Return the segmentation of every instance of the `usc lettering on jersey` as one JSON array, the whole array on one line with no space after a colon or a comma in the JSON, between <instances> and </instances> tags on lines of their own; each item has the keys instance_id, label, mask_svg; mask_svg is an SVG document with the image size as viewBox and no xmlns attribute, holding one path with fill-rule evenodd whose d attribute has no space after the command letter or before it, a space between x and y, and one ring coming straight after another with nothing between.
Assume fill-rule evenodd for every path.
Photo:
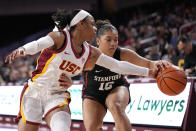
<instances>
[{"instance_id":1,"label":"usc lettering on jersey","mask_svg":"<svg viewBox=\"0 0 196 131\"><path fill-rule=\"evenodd\" d=\"M73 74L75 74L76 71L81 69L80 68L80 67L76 65L75 64L70 62L70 61L63 60L63 61L59 67L61 70L66 70L64 71L71 72Z\"/></svg>"}]
</instances>

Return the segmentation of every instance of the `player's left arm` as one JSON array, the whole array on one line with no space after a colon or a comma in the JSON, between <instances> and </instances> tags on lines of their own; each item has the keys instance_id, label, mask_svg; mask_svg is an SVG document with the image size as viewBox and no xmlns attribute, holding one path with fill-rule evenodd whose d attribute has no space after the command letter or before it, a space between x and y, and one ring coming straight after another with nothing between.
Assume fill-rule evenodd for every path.
<instances>
[{"instance_id":1,"label":"player's left arm","mask_svg":"<svg viewBox=\"0 0 196 131\"><path fill-rule=\"evenodd\" d=\"M132 50L124 48L121 48L121 51L120 58L122 61L126 61L136 65L144 67L155 70L162 69L166 67L168 67L172 65L170 62L163 60L155 61L149 60L143 57L142 57Z\"/></svg>"},{"instance_id":2,"label":"player's left arm","mask_svg":"<svg viewBox=\"0 0 196 131\"><path fill-rule=\"evenodd\" d=\"M109 56L103 54L98 48L94 47L92 47L91 50L91 54L84 68L84 70L92 70L90 69L94 68L95 64L102 66L109 69L114 72L121 74L128 75L136 75L147 76L151 76L152 72L152 71L147 68L135 65L135 64L130 63L126 61L120 61L113 58Z\"/></svg>"}]
</instances>

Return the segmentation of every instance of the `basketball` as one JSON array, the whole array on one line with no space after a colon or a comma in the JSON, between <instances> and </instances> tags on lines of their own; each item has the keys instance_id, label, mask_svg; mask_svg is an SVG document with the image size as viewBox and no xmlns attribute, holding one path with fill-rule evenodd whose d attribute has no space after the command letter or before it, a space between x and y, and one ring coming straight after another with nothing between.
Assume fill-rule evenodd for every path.
<instances>
[{"instance_id":1,"label":"basketball","mask_svg":"<svg viewBox=\"0 0 196 131\"><path fill-rule=\"evenodd\" d=\"M170 67L169 67L165 69L158 72L157 79L156 77L158 87L160 90L162 92L167 95L172 96L178 95L179 94L185 89L187 82L187 78L185 72L177 68L177 67L172 66Z\"/></svg>"}]
</instances>

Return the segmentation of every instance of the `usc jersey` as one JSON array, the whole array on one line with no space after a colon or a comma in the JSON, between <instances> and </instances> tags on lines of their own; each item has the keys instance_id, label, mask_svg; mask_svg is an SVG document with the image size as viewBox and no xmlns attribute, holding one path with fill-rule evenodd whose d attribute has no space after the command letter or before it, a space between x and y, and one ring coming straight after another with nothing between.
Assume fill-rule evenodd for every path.
<instances>
[{"instance_id":1,"label":"usc jersey","mask_svg":"<svg viewBox=\"0 0 196 131\"><path fill-rule=\"evenodd\" d=\"M61 74L64 73L69 77L72 77L79 74L83 69L87 60L91 53L91 49L90 45L86 42L83 43L82 48L82 52L80 56L78 56L74 49L69 32L65 30L63 32L66 38L62 48L57 51L53 51L49 49L43 49L37 61L37 65L36 70L32 72L32 76L28 83L24 88L21 94L20 105L20 110L18 115L16 121L22 118L23 123L36 124L40 124L42 120L42 116L46 117L51 111L57 108L65 105L69 105L70 99L70 93L64 88L60 87L58 80L59 80Z\"/></svg>"},{"instance_id":2,"label":"usc jersey","mask_svg":"<svg viewBox=\"0 0 196 131\"><path fill-rule=\"evenodd\" d=\"M80 56L79 57L73 47L73 43L72 43L70 34L66 29L62 32L64 33L66 38L62 47L62 48L57 51L54 51L47 48L47 49L42 50L42 51L37 61L37 65L36 69L32 73L32 77L28 84L32 87L32 84L39 87L41 86L54 89L57 90L54 88L59 88L59 85L58 80L61 74L64 73L69 77L72 77L77 75L82 72L83 68L84 67L87 60L90 55L91 51L91 49L90 45L86 42L83 43L82 48L82 52Z\"/></svg>"}]
</instances>

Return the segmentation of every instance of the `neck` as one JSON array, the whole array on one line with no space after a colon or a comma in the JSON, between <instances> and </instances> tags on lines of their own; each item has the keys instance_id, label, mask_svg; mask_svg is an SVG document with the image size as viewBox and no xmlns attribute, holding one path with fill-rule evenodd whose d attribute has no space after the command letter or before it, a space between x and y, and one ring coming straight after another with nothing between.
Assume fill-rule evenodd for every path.
<instances>
[{"instance_id":1,"label":"neck","mask_svg":"<svg viewBox=\"0 0 196 131\"><path fill-rule=\"evenodd\" d=\"M83 43L84 41L85 40L81 39L82 38L80 34L79 36L80 33L76 30L72 32L71 33L72 41L74 45L75 46L79 46L80 48Z\"/></svg>"},{"instance_id":2,"label":"neck","mask_svg":"<svg viewBox=\"0 0 196 131\"><path fill-rule=\"evenodd\" d=\"M82 45L84 41L84 40L80 38L82 38L81 35L78 35L82 33L80 33L76 30L72 32L71 31L71 35L72 43L73 47L76 53L79 55L82 53Z\"/></svg>"}]
</instances>

